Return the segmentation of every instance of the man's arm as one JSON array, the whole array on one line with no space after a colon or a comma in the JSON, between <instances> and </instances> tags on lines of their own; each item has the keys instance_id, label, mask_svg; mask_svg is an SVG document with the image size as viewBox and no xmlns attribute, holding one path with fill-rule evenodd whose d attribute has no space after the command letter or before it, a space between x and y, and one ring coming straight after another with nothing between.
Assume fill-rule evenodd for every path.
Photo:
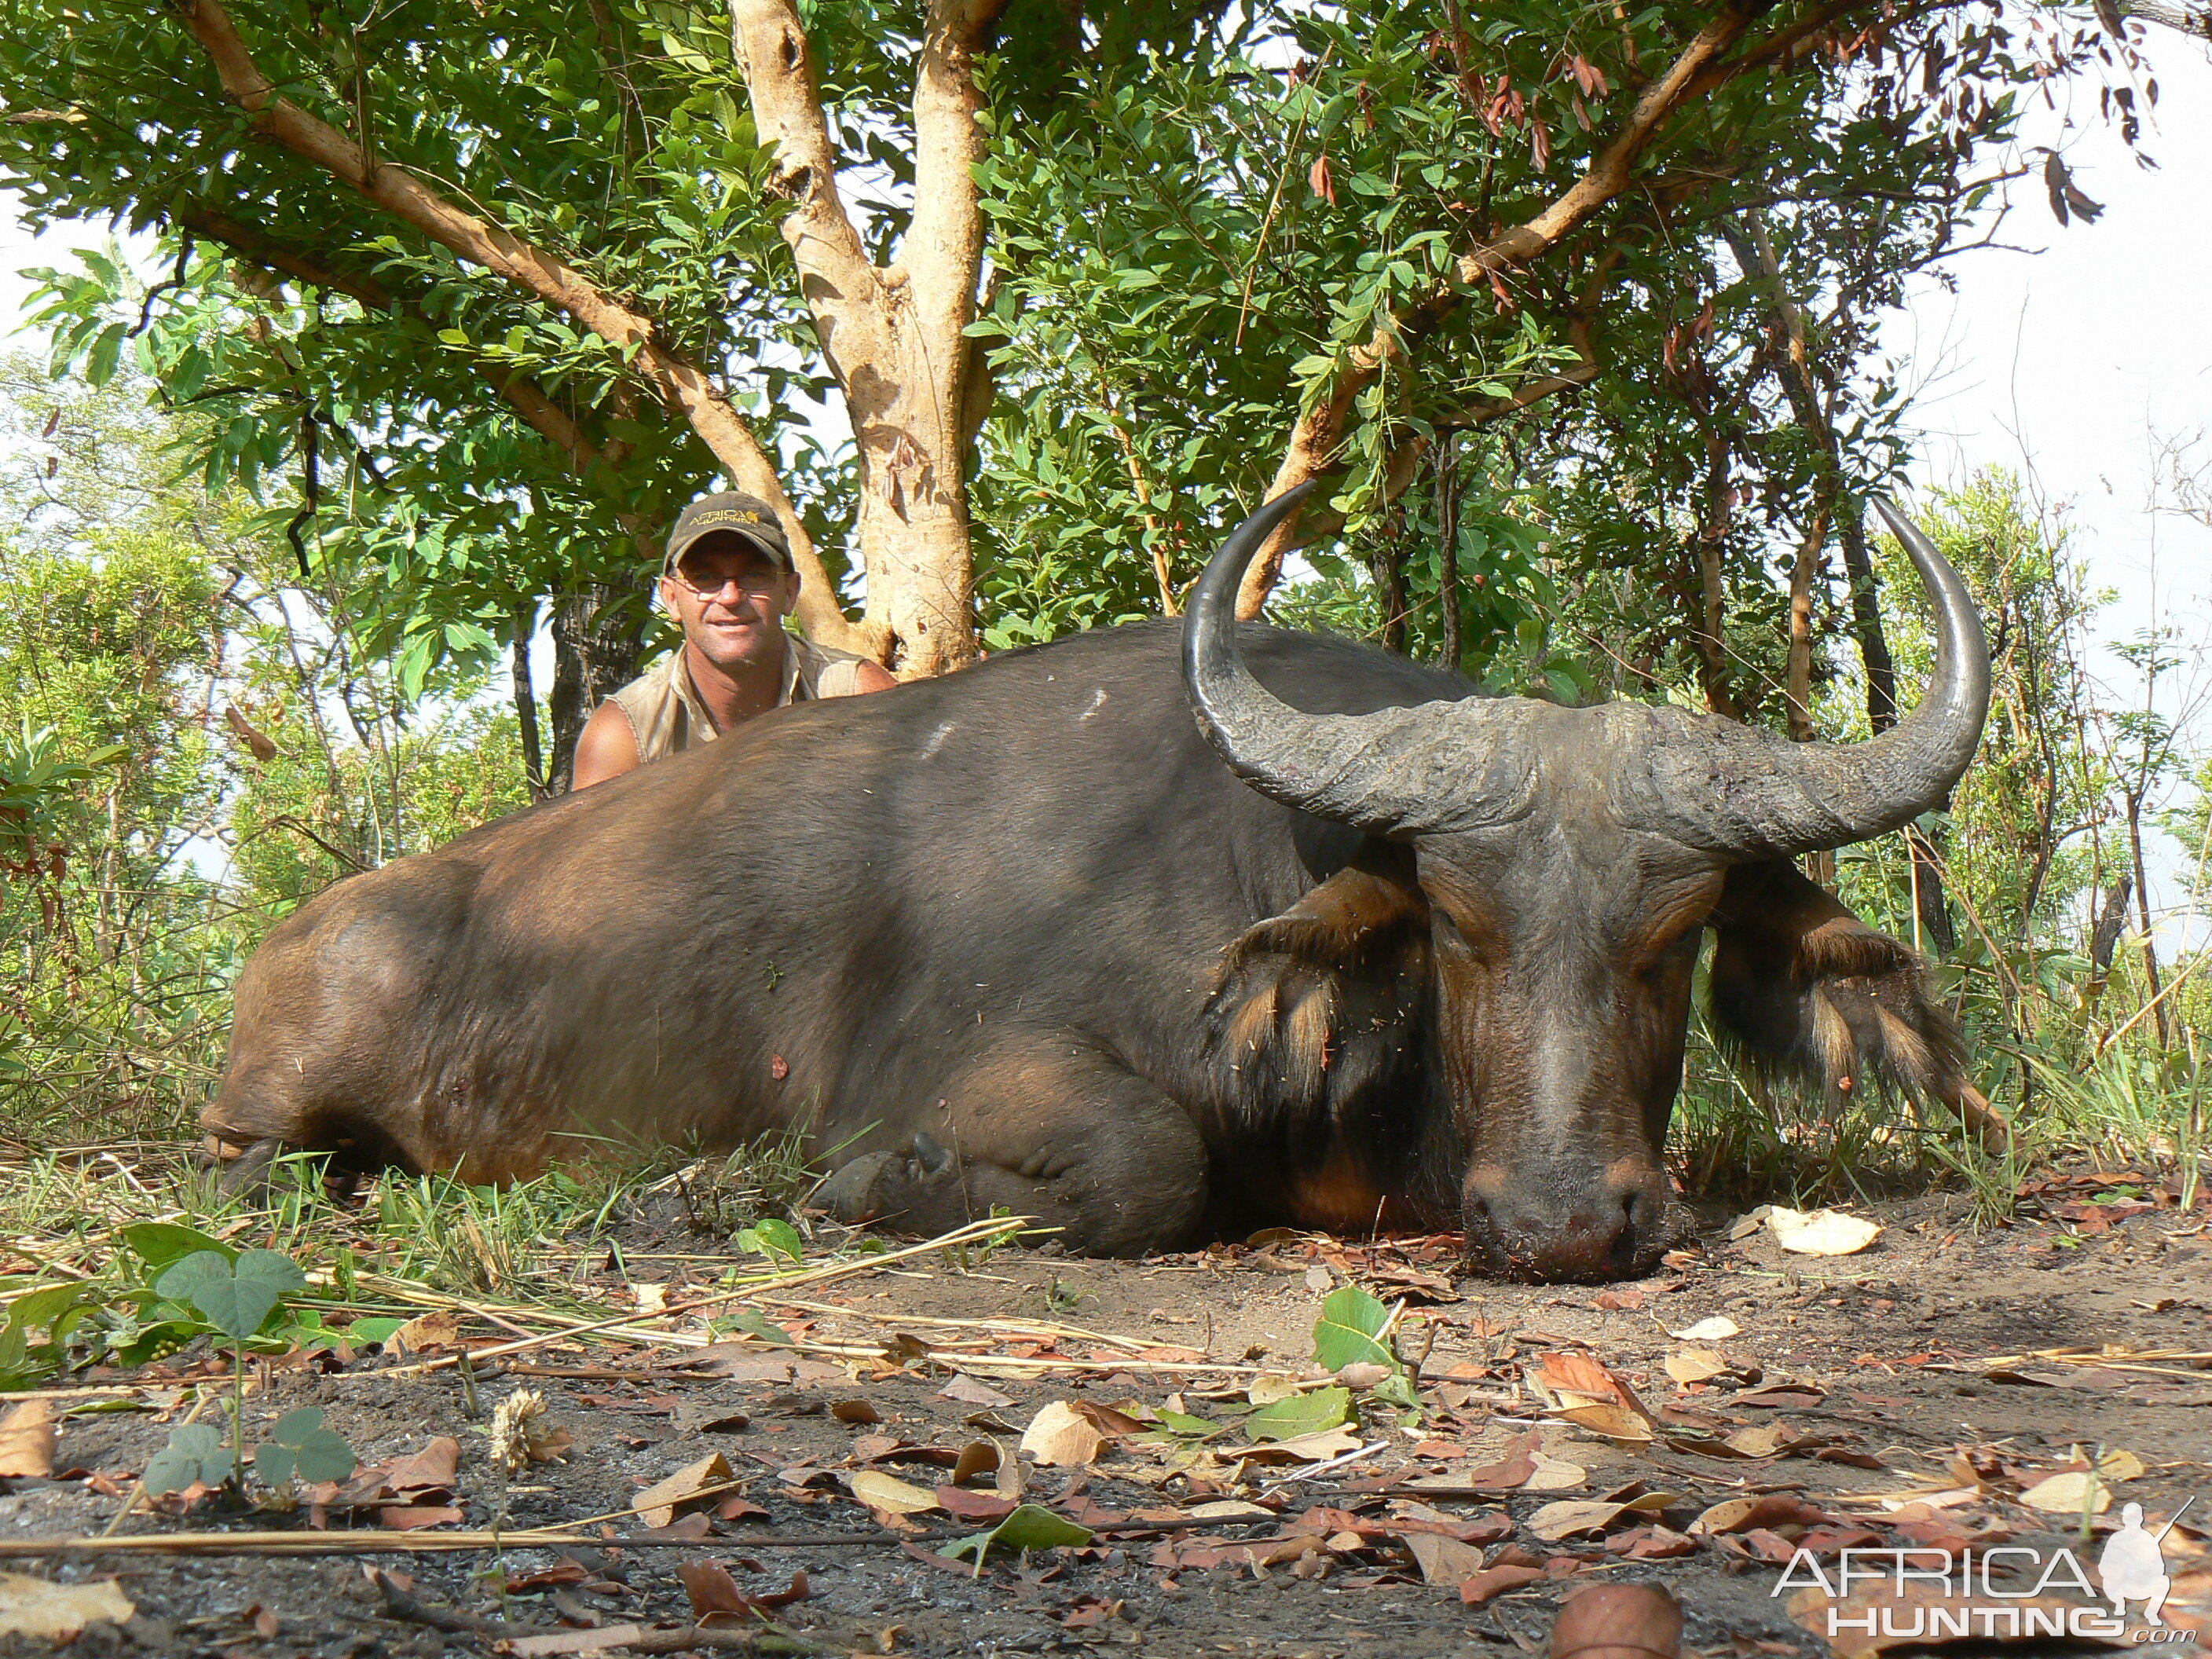
<instances>
[{"instance_id":1,"label":"man's arm","mask_svg":"<svg viewBox=\"0 0 2212 1659\"><path fill-rule=\"evenodd\" d=\"M643 762L629 719L617 705L611 702L603 703L590 718L578 740L574 764L572 789L579 790L638 768Z\"/></svg>"},{"instance_id":2,"label":"man's arm","mask_svg":"<svg viewBox=\"0 0 2212 1659\"><path fill-rule=\"evenodd\" d=\"M898 683L895 677L881 665L872 660L864 659L856 665L855 676L856 696L895 688Z\"/></svg>"}]
</instances>

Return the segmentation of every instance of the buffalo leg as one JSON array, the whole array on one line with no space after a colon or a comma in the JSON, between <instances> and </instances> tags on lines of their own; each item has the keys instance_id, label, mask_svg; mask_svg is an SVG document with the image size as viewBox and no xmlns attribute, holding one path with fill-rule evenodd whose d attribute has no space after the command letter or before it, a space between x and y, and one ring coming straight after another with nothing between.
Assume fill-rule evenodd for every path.
<instances>
[{"instance_id":1,"label":"buffalo leg","mask_svg":"<svg viewBox=\"0 0 2212 1659\"><path fill-rule=\"evenodd\" d=\"M1084 1051L1045 1060L1002 1063L970 1076L896 1152L866 1154L836 1171L816 1200L842 1221L881 1220L905 1231L927 1235L946 1231L1000 1210L1056 1229L1069 1249L1088 1254L1125 1256L1181 1243L1200 1223L1206 1195L1206 1152L1186 1112L1110 1057Z\"/></svg>"}]
</instances>

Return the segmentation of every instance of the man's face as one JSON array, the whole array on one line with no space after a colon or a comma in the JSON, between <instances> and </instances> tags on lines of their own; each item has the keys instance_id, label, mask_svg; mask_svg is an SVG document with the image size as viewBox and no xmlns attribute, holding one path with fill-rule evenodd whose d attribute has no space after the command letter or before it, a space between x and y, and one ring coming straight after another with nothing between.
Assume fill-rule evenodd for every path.
<instances>
[{"instance_id":1,"label":"man's face","mask_svg":"<svg viewBox=\"0 0 2212 1659\"><path fill-rule=\"evenodd\" d=\"M796 598L798 580L750 538L719 531L702 538L686 550L673 574L662 577L659 588L663 602L678 618L690 645L714 665L732 668L779 660L784 647L781 623Z\"/></svg>"}]
</instances>

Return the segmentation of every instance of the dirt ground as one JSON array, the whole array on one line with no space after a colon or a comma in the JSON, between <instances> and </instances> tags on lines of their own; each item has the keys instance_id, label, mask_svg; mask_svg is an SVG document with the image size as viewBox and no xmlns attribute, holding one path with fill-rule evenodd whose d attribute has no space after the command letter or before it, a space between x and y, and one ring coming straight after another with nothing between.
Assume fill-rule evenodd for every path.
<instances>
[{"instance_id":1,"label":"dirt ground","mask_svg":"<svg viewBox=\"0 0 2212 1659\"><path fill-rule=\"evenodd\" d=\"M1680 1596L1689 1649L1707 1655L1830 1653L1775 1587L1799 1543L1827 1560L1853 1543L2055 1546L2078 1520L2026 1507L2021 1496L2053 1474L2101 1456L2113 1503L2093 1526L2109 1534L2127 1501L2158 1521L2197 1501L2165 1540L2172 1626L2201 1628L2212 1615L2212 1559L2191 1522L2212 1523L2212 1248L2204 1208L2081 1206L2095 1183L2054 1190L2038 1216L1977 1235L1960 1199L1930 1198L1866 1212L1887 1228L1870 1249L1836 1258L1785 1255L1765 1229L1733 1239L1727 1213L1652 1279L1612 1287L1508 1285L1458 1277L1449 1237L1356 1244L1289 1237L1191 1255L1115 1264L1006 1249L956 1269L880 1269L762 1311L808 1342L880 1345L883 1358L840 1364L757 1343L702 1351L551 1347L477 1367L472 1396L457 1370L395 1374L400 1357L363 1352L342 1369L274 1371L248 1401L249 1419L313 1403L373 1465L456 1439L459 1468L445 1487L396 1492L415 1512L448 1509L444 1527L538 1527L621 1511L670 1474L719 1453L732 1480L658 1540L635 1515L583 1528L599 1544L463 1554L179 1559L118 1553L0 1565L70 1582L112 1577L138 1611L126 1626L92 1626L72 1651L328 1656L495 1650L500 1634L445 1632L391 1613L365 1568L392 1573L419 1607L479 1615L586 1651L593 1627L693 1624L680 1565L720 1562L744 1595L806 1593L767 1609L777 1629L835 1653L996 1656L1121 1647L1167 1655L1398 1656L1541 1651L1559 1601L1590 1581L1652 1580ZM1314 1324L1324 1295L1349 1281L1405 1308L1399 1340L1419 1364L1421 1422L1364 1401L1358 1455L1328 1469L1236 1461L1249 1443L1234 1432L1182 1454L1124 1430L1086 1467L1021 1467L1022 1495L1091 1528L1091 1545L956 1565L938 1553L989 1520L872 1514L848 1488L870 1470L923 1491L951 1485L961 1449L994 1440L1006 1454L1048 1404L1080 1401L1141 1419L1164 1409L1212 1417L1255 1374L1198 1370L1204 1359L1311 1378ZM0 1482L0 1543L100 1533L175 1413L143 1408L70 1416L52 1480ZM1654 1421L1613 1441L1559 1417L1531 1386L1579 1358L1607 1367ZM541 1389L571 1449L507 1482L488 1462L487 1419L523 1386ZM236 1514L210 1500L186 1516L132 1516L124 1533L376 1525L378 1510ZM1164 1344L1141 1368L1072 1334L1023 1337L1020 1320ZM1560 1503L1641 1498L1644 1506L1557 1537ZM1547 1576L1473 1601L1455 1583L1518 1562ZM1693 1525L1727 1498L1781 1495L1750 1526ZM1694 1349L1729 1369L1693 1386L1670 1376L1666 1362ZM981 1472L951 1500L981 1514L1009 1477ZM175 1363L135 1378L147 1407L174 1400ZM675 1222L632 1252L698 1253L702 1245ZM989 1354L1062 1367L1018 1381L965 1356ZM669 1262L672 1291L713 1279L714 1261ZM1672 1337L1717 1316L1735 1335ZM2104 1349L2101 1364L2048 1357Z\"/></svg>"}]
</instances>

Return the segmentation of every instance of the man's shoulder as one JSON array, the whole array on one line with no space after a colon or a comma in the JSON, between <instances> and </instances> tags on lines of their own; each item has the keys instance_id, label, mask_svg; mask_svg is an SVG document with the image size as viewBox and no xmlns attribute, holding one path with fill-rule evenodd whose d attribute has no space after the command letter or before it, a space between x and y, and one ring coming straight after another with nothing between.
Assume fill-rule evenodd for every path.
<instances>
[{"instance_id":1,"label":"man's shoulder","mask_svg":"<svg viewBox=\"0 0 2212 1659\"><path fill-rule=\"evenodd\" d=\"M798 633L787 629L786 635L790 646L805 658L822 665L873 660L863 654L816 642Z\"/></svg>"}]
</instances>

